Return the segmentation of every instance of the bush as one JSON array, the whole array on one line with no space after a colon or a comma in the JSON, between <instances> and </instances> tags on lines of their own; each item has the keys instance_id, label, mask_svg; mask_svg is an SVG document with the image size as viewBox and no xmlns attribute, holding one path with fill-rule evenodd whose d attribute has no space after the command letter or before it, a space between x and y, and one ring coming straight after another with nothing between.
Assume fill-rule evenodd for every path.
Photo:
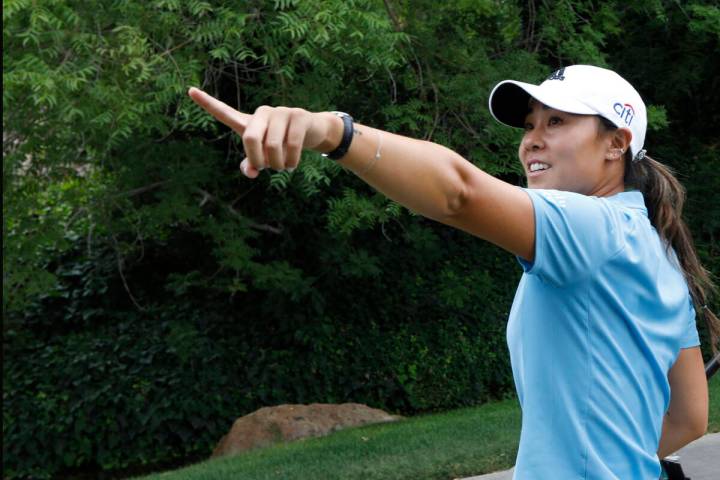
<instances>
[{"instance_id":1,"label":"bush","mask_svg":"<svg viewBox=\"0 0 720 480\"><path fill-rule=\"evenodd\" d=\"M503 332L511 290L490 278L502 277L491 269L519 269L513 259L492 247L438 228L437 235L412 237L419 225L411 226L402 244L379 242L365 254L383 268L371 280L350 269L316 283L309 304L269 292L257 292L251 302L234 303L170 293L139 311L132 306L116 274L114 253L109 250L90 261L84 254L85 241L78 240L73 251L57 259L54 273L63 280L58 288L28 308L25 318L12 318L4 340L3 386L4 390L3 454L6 477L47 478L77 469L119 470L141 466L152 466L206 457L238 417L270 404L355 401L402 414L435 411L480 403L508 392L512 386ZM138 298L148 298L139 285L154 293L153 279L175 264L174 260L150 254L162 247L147 245L149 259L137 273L126 272ZM439 285L433 267L424 262L432 254L443 267ZM445 250L437 248L438 241L446 242Z\"/></svg>"}]
</instances>

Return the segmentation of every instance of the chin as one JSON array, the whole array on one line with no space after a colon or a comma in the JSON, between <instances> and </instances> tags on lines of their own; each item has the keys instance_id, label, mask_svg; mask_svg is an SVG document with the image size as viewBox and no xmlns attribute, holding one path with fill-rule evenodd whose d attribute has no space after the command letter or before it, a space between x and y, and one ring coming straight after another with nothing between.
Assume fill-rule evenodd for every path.
<instances>
[{"instance_id":1,"label":"chin","mask_svg":"<svg viewBox=\"0 0 720 480\"><path fill-rule=\"evenodd\" d=\"M557 187L555 187L547 183L541 181L528 179L527 182L527 188L532 189L557 189Z\"/></svg>"},{"instance_id":2,"label":"chin","mask_svg":"<svg viewBox=\"0 0 720 480\"><path fill-rule=\"evenodd\" d=\"M572 191L571 185L566 184L564 185L556 179L551 177L543 177L537 178L526 178L527 182L527 189L546 189L568 191Z\"/></svg>"}]
</instances>

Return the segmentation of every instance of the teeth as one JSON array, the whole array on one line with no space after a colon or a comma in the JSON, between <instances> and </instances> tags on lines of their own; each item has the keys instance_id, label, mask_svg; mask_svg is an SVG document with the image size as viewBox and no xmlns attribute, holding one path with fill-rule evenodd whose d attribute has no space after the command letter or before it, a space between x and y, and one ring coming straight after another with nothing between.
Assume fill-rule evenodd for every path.
<instances>
[{"instance_id":1,"label":"teeth","mask_svg":"<svg viewBox=\"0 0 720 480\"><path fill-rule=\"evenodd\" d=\"M530 165L530 171L532 172L540 170L544 170L550 168L550 166L546 164L537 162Z\"/></svg>"}]
</instances>

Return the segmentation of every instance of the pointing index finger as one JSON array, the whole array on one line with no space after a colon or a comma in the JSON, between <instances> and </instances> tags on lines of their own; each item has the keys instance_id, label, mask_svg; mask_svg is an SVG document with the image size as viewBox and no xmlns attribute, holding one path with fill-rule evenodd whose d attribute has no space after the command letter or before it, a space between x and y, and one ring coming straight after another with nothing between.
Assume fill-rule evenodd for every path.
<instances>
[{"instance_id":1,"label":"pointing index finger","mask_svg":"<svg viewBox=\"0 0 720 480\"><path fill-rule=\"evenodd\" d=\"M218 120L240 134L243 134L251 116L243 113L233 108L196 87L192 87L187 91L192 100Z\"/></svg>"}]
</instances>

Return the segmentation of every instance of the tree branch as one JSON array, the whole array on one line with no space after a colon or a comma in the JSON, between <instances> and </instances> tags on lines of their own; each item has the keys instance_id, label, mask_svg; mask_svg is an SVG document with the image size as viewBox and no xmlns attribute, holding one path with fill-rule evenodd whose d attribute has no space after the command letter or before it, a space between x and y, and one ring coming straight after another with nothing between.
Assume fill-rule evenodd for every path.
<instances>
[{"instance_id":1,"label":"tree branch","mask_svg":"<svg viewBox=\"0 0 720 480\"><path fill-rule=\"evenodd\" d=\"M391 3L390 0L384 0L384 3L389 16L394 26L394 31L399 32L404 29L404 26L397 16Z\"/></svg>"},{"instance_id":2,"label":"tree branch","mask_svg":"<svg viewBox=\"0 0 720 480\"><path fill-rule=\"evenodd\" d=\"M137 301L133 295L129 287L128 283L124 274L124 260L122 256L119 248L119 244L115 235L111 234L115 247L116 254L117 260L118 271L122 281L125 289L131 300L138 310L145 311L145 310Z\"/></svg>"},{"instance_id":3,"label":"tree branch","mask_svg":"<svg viewBox=\"0 0 720 480\"><path fill-rule=\"evenodd\" d=\"M201 202L201 206L209 200L226 209L231 215L248 223L251 228L262 231L279 235L283 232L283 227L275 227L265 224L258 224L249 220L229 204L224 202L214 195L203 189L197 187L192 190L203 195Z\"/></svg>"},{"instance_id":4,"label":"tree branch","mask_svg":"<svg viewBox=\"0 0 720 480\"><path fill-rule=\"evenodd\" d=\"M134 196L153 190L170 182L169 180L165 180L156 182L131 190L114 194L108 198L112 199L123 197L129 197Z\"/></svg>"}]
</instances>

